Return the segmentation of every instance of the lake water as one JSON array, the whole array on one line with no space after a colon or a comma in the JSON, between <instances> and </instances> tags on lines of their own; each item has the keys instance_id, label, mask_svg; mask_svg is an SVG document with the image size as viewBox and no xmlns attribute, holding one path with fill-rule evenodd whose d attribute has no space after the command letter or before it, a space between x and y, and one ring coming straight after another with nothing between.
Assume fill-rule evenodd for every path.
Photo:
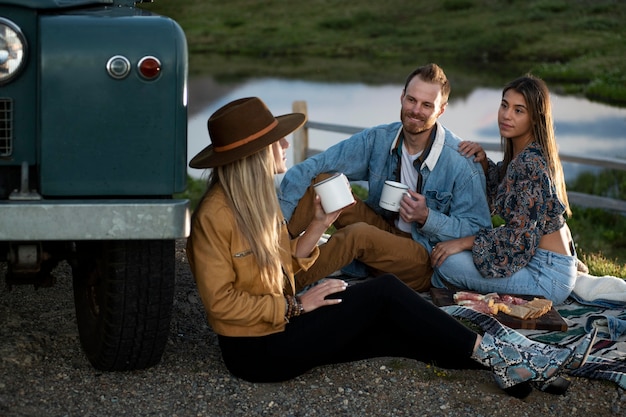
<instances>
[{"instance_id":1,"label":"lake water","mask_svg":"<svg viewBox=\"0 0 626 417\"><path fill-rule=\"evenodd\" d=\"M251 96L258 96L266 103L275 116L292 112L292 103L301 99L307 102L309 120L319 122L361 127L367 127L399 120L401 85L372 86L361 84L338 84L272 79L259 79L249 81L233 87L189 118L188 133L188 161L210 142L205 122L215 110L234 99ZM552 94L552 101L557 139L561 153L587 157L610 157L626 160L626 109L595 103L581 98ZM477 88L465 98L455 98L453 90L447 109L439 120L448 128L464 139L485 143L500 143L497 124L497 111L500 103L501 89ZM316 130L309 130L309 145L312 149L323 150L346 137L346 135ZM595 169L577 164L567 163L564 167L567 180L583 171ZM189 175L200 179L204 171L189 168ZM489 157L495 160L501 160L501 152L488 152ZM294 160L288 152L289 164Z\"/></svg>"}]
</instances>

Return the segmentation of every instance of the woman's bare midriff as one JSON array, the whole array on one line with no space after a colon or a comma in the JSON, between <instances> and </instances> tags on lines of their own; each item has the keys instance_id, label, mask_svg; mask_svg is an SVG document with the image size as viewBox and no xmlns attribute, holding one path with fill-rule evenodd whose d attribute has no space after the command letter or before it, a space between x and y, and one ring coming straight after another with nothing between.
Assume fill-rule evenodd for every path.
<instances>
[{"instance_id":1,"label":"woman's bare midriff","mask_svg":"<svg viewBox=\"0 0 626 417\"><path fill-rule=\"evenodd\" d=\"M552 233L542 236L539 244L539 248L568 256L572 256L569 243L571 239L571 237L568 226L564 225L561 229Z\"/></svg>"}]
</instances>

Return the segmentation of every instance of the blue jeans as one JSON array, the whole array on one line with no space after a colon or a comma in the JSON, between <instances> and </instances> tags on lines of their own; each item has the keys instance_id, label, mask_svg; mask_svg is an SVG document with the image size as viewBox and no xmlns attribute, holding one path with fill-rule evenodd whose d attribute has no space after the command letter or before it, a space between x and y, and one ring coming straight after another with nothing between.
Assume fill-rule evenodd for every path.
<instances>
[{"instance_id":1,"label":"blue jeans","mask_svg":"<svg viewBox=\"0 0 626 417\"><path fill-rule=\"evenodd\" d=\"M484 278L474 265L471 251L464 251L453 255L446 259L442 265L434 270L431 282L434 287L445 288L447 282L456 287L481 293L496 292L500 294L516 294L541 296L551 300L556 304L560 304L564 302L573 290L577 273L576 257L564 255L542 249L538 249L526 267L506 278Z\"/></svg>"}]
</instances>

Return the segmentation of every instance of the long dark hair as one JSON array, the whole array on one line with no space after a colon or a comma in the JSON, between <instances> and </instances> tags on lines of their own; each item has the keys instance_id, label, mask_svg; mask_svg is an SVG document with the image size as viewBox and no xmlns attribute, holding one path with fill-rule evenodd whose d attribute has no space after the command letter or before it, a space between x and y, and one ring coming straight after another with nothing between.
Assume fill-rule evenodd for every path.
<instances>
[{"instance_id":1,"label":"long dark hair","mask_svg":"<svg viewBox=\"0 0 626 417\"><path fill-rule=\"evenodd\" d=\"M527 74L510 82L503 88L502 97L509 90L514 90L524 97L529 112L534 140L540 145L548 166L550 178L554 183L558 197L565 207L567 215L571 216L562 166L558 153L558 147L556 142L549 90L545 82L531 74ZM502 168L504 172L513 158L513 147L510 139L500 137L504 154Z\"/></svg>"}]
</instances>

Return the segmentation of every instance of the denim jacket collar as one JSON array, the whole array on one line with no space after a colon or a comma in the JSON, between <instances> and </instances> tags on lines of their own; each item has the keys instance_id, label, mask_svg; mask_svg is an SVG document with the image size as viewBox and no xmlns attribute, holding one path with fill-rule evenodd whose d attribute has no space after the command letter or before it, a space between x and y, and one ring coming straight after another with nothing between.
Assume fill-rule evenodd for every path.
<instances>
[{"instance_id":1,"label":"denim jacket collar","mask_svg":"<svg viewBox=\"0 0 626 417\"><path fill-rule=\"evenodd\" d=\"M435 137L429 154L423 164L424 164L432 171L436 165L445 143L445 131L442 125L438 122L435 123ZM389 150L389 154L392 155L396 151L400 157L400 147L402 143L402 125L398 130L398 131L394 140Z\"/></svg>"},{"instance_id":2,"label":"denim jacket collar","mask_svg":"<svg viewBox=\"0 0 626 417\"><path fill-rule=\"evenodd\" d=\"M429 154L424 162L424 164L428 167L430 171L433 171L438 161L445 143L445 132L443 126L438 122L436 122L436 132L434 140Z\"/></svg>"},{"instance_id":3,"label":"denim jacket collar","mask_svg":"<svg viewBox=\"0 0 626 417\"><path fill-rule=\"evenodd\" d=\"M402 136L401 135L403 128L401 124L396 134L395 138L392 142L389 151L389 155L393 155L394 152L398 152L399 148L401 145L401 140Z\"/></svg>"}]
</instances>

